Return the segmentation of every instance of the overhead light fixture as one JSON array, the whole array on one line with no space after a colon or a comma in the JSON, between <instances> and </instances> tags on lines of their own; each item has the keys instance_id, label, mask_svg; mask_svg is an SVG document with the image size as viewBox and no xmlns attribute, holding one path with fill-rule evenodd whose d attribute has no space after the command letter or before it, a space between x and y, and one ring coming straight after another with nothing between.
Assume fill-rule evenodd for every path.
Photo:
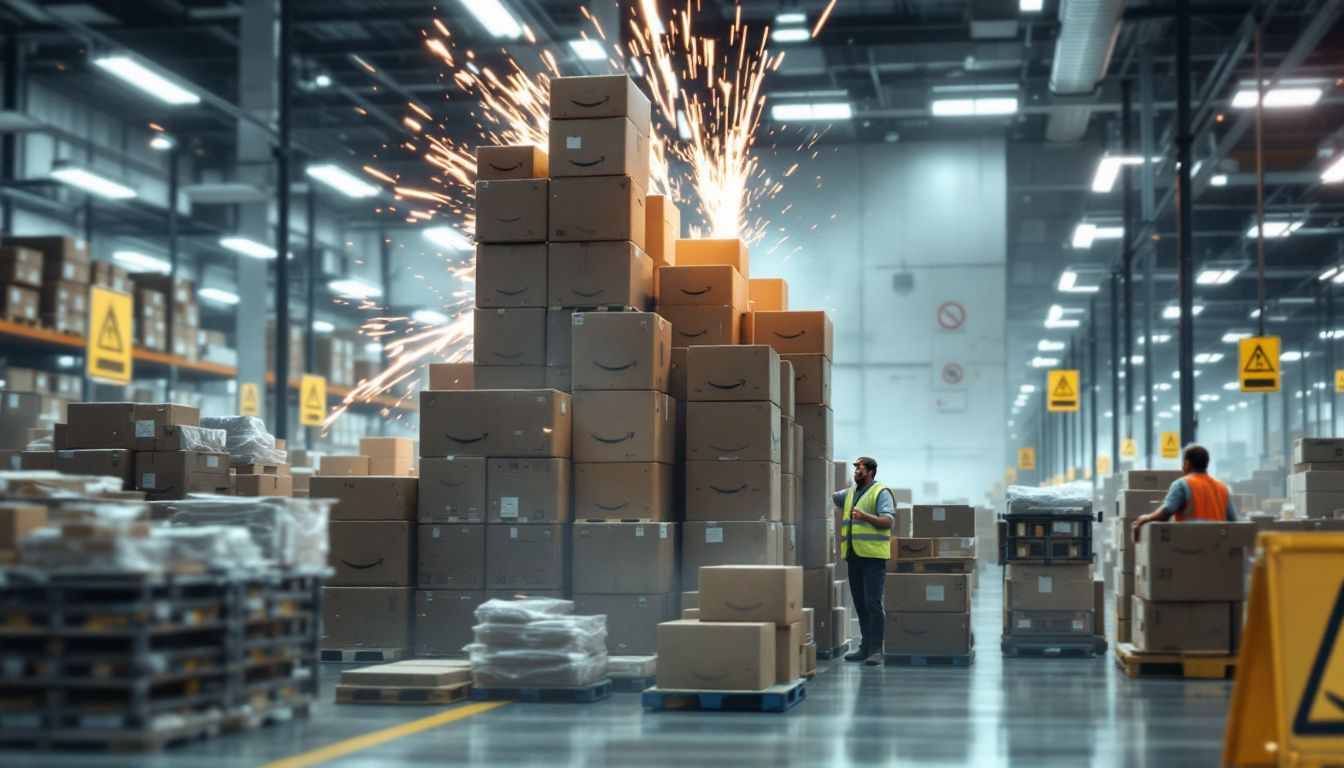
<instances>
[{"instance_id":1,"label":"overhead light fixture","mask_svg":"<svg viewBox=\"0 0 1344 768\"><path fill-rule=\"evenodd\" d=\"M1221 396L1216 394L1206 393L1198 396L1198 400L1201 402L1217 402L1221 400Z\"/></svg>"},{"instance_id":2,"label":"overhead light fixture","mask_svg":"<svg viewBox=\"0 0 1344 768\"><path fill-rule=\"evenodd\" d=\"M176 142L171 136L161 133L157 133L149 140L149 146L156 151L168 151L172 149L176 146Z\"/></svg>"},{"instance_id":3,"label":"overhead light fixture","mask_svg":"<svg viewBox=\"0 0 1344 768\"><path fill-rule=\"evenodd\" d=\"M327 74L323 73L317 75L314 79L313 84L319 88L329 88L333 83L333 79Z\"/></svg>"},{"instance_id":4,"label":"overhead light fixture","mask_svg":"<svg viewBox=\"0 0 1344 768\"><path fill-rule=\"evenodd\" d=\"M1238 275L1239 270L1217 269L1207 269L1200 272L1196 278L1196 283L1202 285L1224 285L1231 282Z\"/></svg>"},{"instance_id":5,"label":"overhead light fixture","mask_svg":"<svg viewBox=\"0 0 1344 768\"><path fill-rule=\"evenodd\" d=\"M439 325L447 322L449 318L443 313L430 309L418 309L413 312L411 316L417 322L429 325Z\"/></svg>"},{"instance_id":6,"label":"overhead light fixture","mask_svg":"<svg viewBox=\"0 0 1344 768\"><path fill-rule=\"evenodd\" d=\"M314 332L321 333L332 333L335 329L335 325L327 321L316 320L312 323L311 327Z\"/></svg>"},{"instance_id":7,"label":"overhead light fixture","mask_svg":"<svg viewBox=\"0 0 1344 768\"><path fill-rule=\"evenodd\" d=\"M1323 282L1337 278L1339 275L1344 274L1340 266L1333 266L1319 275L1318 280Z\"/></svg>"},{"instance_id":8,"label":"overhead light fixture","mask_svg":"<svg viewBox=\"0 0 1344 768\"><path fill-rule=\"evenodd\" d=\"M1143 365L1145 362L1145 357L1141 355L1134 355L1129 358L1131 364L1136 365Z\"/></svg>"},{"instance_id":9,"label":"overhead light fixture","mask_svg":"<svg viewBox=\"0 0 1344 768\"><path fill-rule=\"evenodd\" d=\"M94 60L95 65L125 82L165 103L172 105L197 105L201 100L200 96L128 56L117 55L101 57Z\"/></svg>"},{"instance_id":10,"label":"overhead light fixture","mask_svg":"<svg viewBox=\"0 0 1344 768\"><path fill-rule=\"evenodd\" d=\"M168 274L171 270L171 264L166 260L138 252L125 250L113 252L112 257L113 261L122 264L132 271L141 272L150 272Z\"/></svg>"},{"instance_id":11,"label":"overhead light fixture","mask_svg":"<svg viewBox=\"0 0 1344 768\"><path fill-rule=\"evenodd\" d=\"M1320 177L1323 183L1339 183L1344 181L1344 154L1341 154L1332 161L1322 172Z\"/></svg>"},{"instance_id":12,"label":"overhead light fixture","mask_svg":"<svg viewBox=\"0 0 1344 768\"><path fill-rule=\"evenodd\" d=\"M1229 178L1227 174L1216 174L1210 178L1210 184L1214 187L1226 187L1229 181Z\"/></svg>"},{"instance_id":13,"label":"overhead light fixture","mask_svg":"<svg viewBox=\"0 0 1344 768\"><path fill-rule=\"evenodd\" d=\"M1286 351L1281 353L1280 358L1281 362L1299 362L1303 357L1303 353L1299 351Z\"/></svg>"},{"instance_id":14,"label":"overhead light fixture","mask_svg":"<svg viewBox=\"0 0 1344 768\"><path fill-rule=\"evenodd\" d=\"M810 103L779 104L772 106L771 115L775 121L784 122L797 122L831 120L847 120L852 118L853 114L852 105L847 102L818 102Z\"/></svg>"},{"instance_id":15,"label":"overhead light fixture","mask_svg":"<svg viewBox=\"0 0 1344 768\"><path fill-rule=\"evenodd\" d=\"M379 188L366 182L338 165L326 163L307 166L306 175L321 182L336 191L350 198L367 198L375 196L379 193Z\"/></svg>"},{"instance_id":16,"label":"overhead light fixture","mask_svg":"<svg viewBox=\"0 0 1344 768\"><path fill-rule=\"evenodd\" d=\"M517 39L523 36L524 32L522 25L506 8L500 0L460 0L460 4L475 17L492 36L498 39Z\"/></svg>"},{"instance_id":17,"label":"overhead light fixture","mask_svg":"<svg viewBox=\"0 0 1344 768\"><path fill-rule=\"evenodd\" d=\"M1038 344L1037 349L1042 352L1054 352L1063 351L1066 347L1066 343L1042 339Z\"/></svg>"},{"instance_id":18,"label":"overhead light fixture","mask_svg":"<svg viewBox=\"0 0 1344 768\"><path fill-rule=\"evenodd\" d=\"M1264 109L1282 109L1311 107L1319 102L1325 90L1318 84L1298 81L1285 82L1264 92ZM1232 100L1232 108L1250 109L1255 107L1259 100L1259 95L1253 82L1242 82Z\"/></svg>"},{"instance_id":19,"label":"overhead light fixture","mask_svg":"<svg viewBox=\"0 0 1344 768\"><path fill-rule=\"evenodd\" d=\"M1068 329L1080 327L1080 319L1065 319L1065 309L1060 305L1056 304L1049 308L1045 322L1046 329Z\"/></svg>"},{"instance_id":20,"label":"overhead light fixture","mask_svg":"<svg viewBox=\"0 0 1344 768\"><path fill-rule=\"evenodd\" d=\"M1076 249L1090 249L1096 240L1121 239L1124 235L1124 228L1120 226L1103 226L1090 222L1080 222L1075 227L1071 240L1072 246Z\"/></svg>"},{"instance_id":21,"label":"overhead light fixture","mask_svg":"<svg viewBox=\"0 0 1344 768\"><path fill-rule=\"evenodd\" d=\"M1169 383L1163 382L1155 385L1155 388L1161 391L1165 392L1169 391L1174 387Z\"/></svg>"},{"instance_id":22,"label":"overhead light fixture","mask_svg":"<svg viewBox=\"0 0 1344 768\"><path fill-rule=\"evenodd\" d=\"M1282 238L1287 237L1301 228L1305 222L1276 220L1277 221L1264 221L1263 228L1265 238ZM1251 238L1257 237L1258 226L1253 225L1246 231L1246 237Z\"/></svg>"},{"instance_id":23,"label":"overhead light fixture","mask_svg":"<svg viewBox=\"0 0 1344 768\"><path fill-rule=\"evenodd\" d=\"M1035 368L1046 368L1058 366L1061 361L1057 358L1051 358L1036 356L1030 362L1031 366Z\"/></svg>"},{"instance_id":24,"label":"overhead light fixture","mask_svg":"<svg viewBox=\"0 0 1344 768\"><path fill-rule=\"evenodd\" d=\"M1164 344L1170 342L1172 338L1169 334L1155 334L1150 337L1151 342L1155 345L1160 344Z\"/></svg>"},{"instance_id":25,"label":"overhead light fixture","mask_svg":"<svg viewBox=\"0 0 1344 768\"><path fill-rule=\"evenodd\" d=\"M1031 384L1023 384L1020 388L1020 394L1031 394L1036 392L1036 386Z\"/></svg>"},{"instance_id":26,"label":"overhead light fixture","mask_svg":"<svg viewBox=\"0 0 1344 768\"><path fill-rule=\"evenodd\" d=\"M775 22L778 25L784 25L805 24L807 20L806 14L801 12L783 12L776 15Z\"/></svg>"},{"instance_id":27,"label":"overhead light fixture","mask_svg":"<svg viewBox=\"0 0 1344 768\"><path fill-rule=\"evenodd\" d=\"M1081 286L1077 284L1078 278L1077 273L1072 270L1065 270L1061 275L1057 285L1057 291L1068 293L1096 293L1100 291L1100 286Z\"/></svg>"},{"instance_id":28,"label":"overhead light fixture","mask_svg":"<svg viewBox=\"0 0 1344 768\"><path fill-rule=\"evenodd\" d=\"M1181 316L1181 310L1179 306L1172 305L1164 308L1162 317L1165 319L1172 320L1178 320ZM1192 316L1197 316L1203 311L1204 307L1196 304L1192 306Z\"/></svg>"},{"instance_id":29,"label":"overhead light fixture","mask_svg":"<svg viewBox=\"0 0 1344 768\"><path fill-rule=\"evenodd\" d=\"M1231 381L1226 383L1221 387L1225 391L1236 391L1240 389L1240 381L1239 380L1235 381Z\"/></svg>"},{"instance_id":30,"label":"overhead light fixture","mask_svg":"<svg viewBox=\"0 0 1344 768\"><path fill-rule=\"evenodd\" d=\"M1025 13L1031 13L1042 12L1044 3L1043 0L1019 0L1019 11Z\"/></svg>"},{"instance_id":31,"label":"overhead light fixture","mask_svg":"<svg viewBox=\"0 0 1344 768\"><path fill-rule=\"evenodd\" d=\"M52 178L62 183L103 198L118 200L137 198L136 190L82 166L65 161L57 161L49 174Z\"/></svg>"},{"instance_id":32,"label":"overhead light fixture","mask_svg":"<svg viewBox=\"0 0 1344 768\"><path fill-rule=\"evenodd\" d=\"M471 242L455 228L446 225L427 228L423 232L423 237L436 245L449 250L465 251L474 250Z\"/></svg>"},{"instance_id":33,"label":"overhead light fixture","mask_svg":"<svg viewBox=\"0 0 1344 768\"><path fill-rule=\"evenodd\" d=\"M778 43L795 43L804 42L810 39L811 35L810 31L804 27L779 27L771 31L771 41Z\"/></svg>"},{"instance_id":34,"label":"overhead light fixture","mask_svg":"<svg viewBox=\"0 0 1344 768\"><path fill-rule=\"evenodd\" d=\"M375 298L382 295L382 289L357 278L345 278L329 281L328 288L338 295L361 299Z\"/></svg>"},{"instance_id":35,"label":"overhead light fixture","mask_svg":"<svg viewBox=\"0 0 1344 768\"><path fill-rule=\"evenodd\" d=\"M198 295L203 299L216 303L228 305L237 305L240 301L240 297L235 293L221 289L215 288L203 288L198 291Z\"/></svg>"},{"instance_id":36,"label":"overhead light fixture","mask_svg":"<svg viewBox=\"0 0 1344 768\"><path fill-rule=\"evenodd\" d=\"M277 251L270 246L242 236L230 236L219 239L219 244L226 249L251 258L268 260L277 258Z\"/></svg>"},{"instance_id":37,"label":"overhead light fixture","mask_svg":"<svg viewBox=\"0 0 1344 768\"><path fill-rule=\"evenodd\" d=\"M1092 183L1092 191L1096 193L1108 193L1112 191L1122 167L1129 165L1139 165L1143 163L1143 157L1131 155L1106 155L1101 158L1096 169Z\"/></svg>"},{"instance_id":38,"label":"overhead light fixture","mask_svg":"<svg viewBox=\"0 0 1344 768\"><path fill-rule=\"evenodd\" d=\"M1194 362L1201 365L1208 364L1215 364L1222 361L1225 356L1221 353L1199 353L1194 358Z\"/></svg>"},{"instance_id":39,"label":"overhead light fixture","mask_svg":"<svg viewBox=\"0 0 1344 768\"><path fill-rule=\"evenodd\" d=\"M931 114L935 117L979 117L1011 115L1018 111L1019 103L1017 97L980 97L978 98L946 98L934 99L930 105Z\"/></svg>"},{"instance_id":40,"label":"overhead light fixture","mask_svg":"<svg viewBox=\"0 0 1344 768\"><path fill-rule=\"evenodd\" d=\"M582 38L568 41L568 45L573 53L581 60L586 61L602 61L607 59L607 54L602 45L597 41L590 38Z\"/></svg>"},{"instance_id":41,"label":"overhead light fixture","mask_svg":"<svg viewBox=\"0 0 1344 768\"><path fill-rule=\"evenodd\" d=\"M1241 339L1250 338L1251 334L1244 332L1228 332L1223 335L1221 339L1223 343L1227 343L1232 344L1239 343Z\"/></svg>"}]
</instances>

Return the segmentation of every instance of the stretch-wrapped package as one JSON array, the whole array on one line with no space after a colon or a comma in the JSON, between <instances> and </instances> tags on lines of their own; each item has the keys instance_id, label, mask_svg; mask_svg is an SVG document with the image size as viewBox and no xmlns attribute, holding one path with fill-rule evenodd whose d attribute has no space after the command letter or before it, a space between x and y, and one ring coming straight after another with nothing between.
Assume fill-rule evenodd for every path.
<instances>
[{"instance_id":1,"label":"stretch-wrapped package","mask_svg":"<svg viewBox=\"0 0 1344 768\"><path fill-rule=\"evenodd\" d=\"M234 525L247 530L263 558L279 567L302 570L325 570L328 566L329 537L328 520L332 501L324 499L296 499L280 497L225 497L201 495L182 500L158 501L149 503L155 519L166 520L173 527Z\"/></svg>"},{"instance_id":2,"label":"stretch-wrapped package","mask_svg":"<svg viewBox=\"0 0 1344 768\"><path fill-rule=\"evenodd\" d=\"M206 417L201 418L202 426L222 430L226 433L224 449L230 454L231 464L275 464L286 463L287 453L277 447L275 437L269 433L262 419L251 416L234 416Z\"/></svg>"},{"instance_id":3,"label":"stretch-wrapped package","mask_svg":"<svg viewBox=\"0 0 1344 768\"><path fill-rule=\"evenodd\" d=\"M1008 512L1014 514L1091 514L1093 501L1091 484L1086 482L1074 482L1044 488L1015 485L1009 486L1007 490Z\"/></svg>"},{"instance_id":4,"label":"stretch-wrapped package","mask_svg":"<svg viewBox=\"0 0 1344 768\"><path fill-rule=\"evenodd\" d=\"M207 452L224 452L226 443L226 435L225 430L197 426L183 425L178 427L182 440L184 450Z\"/></svg>"},{"instance_id":5,"label":"stretch-wrapped package","mask_svg":"<svg viewBox=\"0 0 1344 768\"><path fill-rule=\"evenodd\" d=\"M589 686L605 678L608 670L606 616L577 616L572 614L574 604L570 601L538 598L517 601L489 600L476 609L475 642L467 646L475 686L496 688L543 687L568 688Z\"/></svg>"}]
</instances>

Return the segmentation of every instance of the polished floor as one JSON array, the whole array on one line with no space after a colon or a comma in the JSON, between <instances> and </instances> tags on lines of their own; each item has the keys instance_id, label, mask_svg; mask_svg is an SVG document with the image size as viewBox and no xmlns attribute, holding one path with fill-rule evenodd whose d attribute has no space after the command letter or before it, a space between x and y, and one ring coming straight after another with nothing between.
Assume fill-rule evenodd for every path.
<instances>
[{"instance_id":1,"label":"polished floor","mask_svg":"<svg viewBox=\"0 0 1344 768\"><path fill-rule=\"evenodd\" d=\"M1001 591L999 567L987 566L976 597L974 622L980 649L971 668L868 668L836 662L809 684L806 700L786 714L644 713L638 695L620 694L594 705L511 704L396 739L326 762L286 762L286 768L307 764L368 768L406 765L543 766L909 766L1209 766L1219 764L1231 682L1125 678L1108 657L1082 660L1004 659L999 652ZM264 765L440 712L437 708L336 705L329 703L337 669L324 669L324 701L309 720L184 746L155 756L0 754L0 766L113 766L215 768Z\"/></svg>"}]
</instances>

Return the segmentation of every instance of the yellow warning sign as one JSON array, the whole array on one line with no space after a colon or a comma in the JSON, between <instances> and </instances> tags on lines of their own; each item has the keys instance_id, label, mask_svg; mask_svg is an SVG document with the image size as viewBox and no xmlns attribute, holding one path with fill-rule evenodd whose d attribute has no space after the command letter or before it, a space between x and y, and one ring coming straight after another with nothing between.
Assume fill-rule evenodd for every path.
<instances>
[{"instance_id":1,"label":"yellow warning sign","mask_svg":"<svg viewBox=\"0 0 1344 768\"><path fill-rule=\"evenodd\" d=\"M1344 370L1337 370L1335 374L1335 393L1344 393Z\"/></svg>"},{"instance_id":2,"label":"yellow warning sign","mask_svg":"<svg viewBox=\"0 0 1344 768\"><path fill-rule=\"evenodd\" d=\"M1132 438L1124 438L1121 443L1121 456L1124 458L1134 458L1138 456L1137 442Z\"/></svg>"},{"instance_id":3,"label":"yellow warning sign","mask_svg":"<svg viewBox=\"0 0 1344 768\"><path fill-rule=\"evenodd\" d=\"M1162 458L1171 459L1178 458L1181 452L1180 447L1180 438L1178 433L1174 432L1163 432L1161 435L1160 447L1161 446L1160 454Z\"/></svg>"},{"instance_id":4,"label":"yellow warning sign","mask_svg":"<svg viewBox=\"0 0 1344 768\"><path fill-rule=\"evenodd\" d=\"M1013 468L1009 468L1005 470L1005 482L1010 483L1017 483L1017 470Z\"/></svg>"},{"instance_id":5,"label":"yellow warning sign","mask_svg":"<svg viewBox=\"0 0 1344 768\"><path fill-rule=\"evenodd\" d=\"M306 426L321 426L325 418L327 409L326 382L325 377L306 374L302 376L300 391L300 423Z\"/></svg>"},{"instance_id":6,"label":"yellow warning sign","mask_svg":"<svg viewBox=\"0 0 1344 768\"><path fill-rule=\"evenodd\" d=\"M1223 760L1224 765L1334 766L1344 759L1344 533L1263 533L1257 541L1263 556L1255 558L1240 662L1227 724Z\"/></svg>"},{"instance_id":7,"label":"yellow warning sign","mask_svg":"<svg viewBox=\"0 0 1344 768\"><path fill-rule=\"evenodd\" d=\"M1072 482L1076 481L1077 477L1077 471L1075 467L1069 467L1067 470L1066 477L1068 482Z\"/></svg>"},{"instance_id":8,"label":"yellow warning sign","mask_svg":"<svg viewBox=\"0 0 1344 768\"><path fill-rule=\"evenodd\" d=\"M261 416L260 395L260 385L252 382L245 382L240 384L239 391L239 415L248 416Z\"/></svg>"},{"instance_id":9,"label":"yellow warning sign","mask_svg":"<svg viewBox=\"0 0 1344 768\"><path fill-rule=\"evenodd\" d=\"M1098 456L1096 464L1096 474L1100 477L1110 476L1112 472L1112 462L1110 456Z\"/></svg>"},{"instance_id":10,"label":"yellow warning sign","mask_svg":"<svg viewBox=\"0 0 1344 768\"><path fill-rule=\"evenodd\" d=\"M1080 393L1079 372L1075 370L1053 370L1048 372L1047 391L1047 404L1049 412L1076 412L1080 410Z\"/></svg>"},{"instance_id":11,"label":"yellow warning sign","mask_svg":"<svg viewBox=\"0 0 1344 768\"><path fill-rule=\"evenodd\" d=\"M1276 392L1280 390L1280 339L1276 337L1250 337L1239 340L1239 376L1241 392Z\"/></svg>"},{"instance_id":12,"label":"yellow warning sign","mask_svg":"<svg viewBox=\"0 0 1344 768\"><path fill-rule=\"evenodd\" d=\"M1034 447L1021 447L1018 451L1018 469L1023 470L1034 470L1036 467L1036 453Z\"/></svg>"},{"instance_id":13,"label":"yellow warning sign","mask_svg":"<svg viewBox=\"0 0 1344 768\"><path fill-rule=\"evenodd\" d=\"M90 289L89 304L90 310L88 332L86 343L86 372L91 377L121 383L129 383L132 377L134 332L133 325L133 299L131 294L95 286Z\"/></svg>"}]
</instances>

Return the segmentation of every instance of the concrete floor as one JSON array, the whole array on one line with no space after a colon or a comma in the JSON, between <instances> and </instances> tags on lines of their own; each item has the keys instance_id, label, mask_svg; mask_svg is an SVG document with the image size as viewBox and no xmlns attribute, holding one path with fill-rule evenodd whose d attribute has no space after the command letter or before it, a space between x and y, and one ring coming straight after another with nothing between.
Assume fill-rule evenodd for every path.
<instances>
[{"instance_id":1,"label":"concrete floor","mask_svg":"<svg viewBox=\"0 0 1344 768\"><path fill-rule=\"evenodd\" d=\"M1219 764L1231 682L1166 679L1128 680L1114 666L1111 659L1004 659L999 652L1001 569L987 565L975 603L974 623L979 645L975 664L969 668L871 668L836 662L808 684L807 699L786 714L644 713L638 695L620 694L593 705L511 704L373 747L324 764L346 768L384 768L397 765L570 766L804 765L809 766L940 765L1149 766ZM71 756L0 752L2 766L114 766L214 768L258 766L443 711L437 708L331 705L338 667L324 667L323 700L309 720L188 745L154 756L85 755Z\"/></svg>"}]
</instances>

